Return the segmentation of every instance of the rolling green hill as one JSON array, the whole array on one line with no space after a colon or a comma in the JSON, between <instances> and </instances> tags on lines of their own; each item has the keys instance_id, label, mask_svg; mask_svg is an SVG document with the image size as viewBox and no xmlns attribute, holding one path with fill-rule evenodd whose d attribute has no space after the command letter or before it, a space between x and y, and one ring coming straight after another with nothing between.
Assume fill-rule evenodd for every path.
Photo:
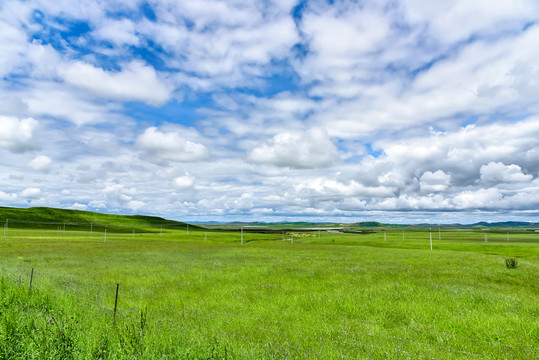
<instances>
[{"instance_id":1,"label":"rolling green hill","mask_svg":"<svg viewBox=\"0 0 539 360\"><path fill-rule=\"evenodd\" d=\"M68 226L70 230L86 230L91 228L97 231L107 226L107 231L122 232L131 232L132 230L148 232L156 232L161 230L161 226L165 229L187 229L187 223L169 220L159 217L136 215L131 216L104 214L86 211L62 209L44 207L22 208L0 207L0 223L8 222L9 228L31 228L54 229L61 227ZM194 230L200 227L189 224L189 228Z\"/></svg>"}]
</instances>

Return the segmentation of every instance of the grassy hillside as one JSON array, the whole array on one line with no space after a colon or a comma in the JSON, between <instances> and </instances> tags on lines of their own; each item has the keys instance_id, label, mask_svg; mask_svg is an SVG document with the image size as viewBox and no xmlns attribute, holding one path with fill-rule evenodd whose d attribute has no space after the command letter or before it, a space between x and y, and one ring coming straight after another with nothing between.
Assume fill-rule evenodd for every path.
<instances>
[{"instance_id":1,"label":"grassy hillside","mask_svg":"<svg viewBox=\"0 0 539 360\"><path fill-rule=\"evenodd\" d=\"M156 232L161 230L161 226L166 229L187 229L186 223L163 219L159 217L135 215L131 216L104 214L86 211L62 209L42 207L24 208L0 207L0 223L5 224L7 219L9 228L42 229L49 229L53 230L59 227L63 230L65 224L70 231L76 230L83 231L91 230L102 231L106 225L108 231L119 232L130 232L134 230L138 232ZM190 225L190 228L195 229L200 227Z\"/></svg>"}]
</instances>

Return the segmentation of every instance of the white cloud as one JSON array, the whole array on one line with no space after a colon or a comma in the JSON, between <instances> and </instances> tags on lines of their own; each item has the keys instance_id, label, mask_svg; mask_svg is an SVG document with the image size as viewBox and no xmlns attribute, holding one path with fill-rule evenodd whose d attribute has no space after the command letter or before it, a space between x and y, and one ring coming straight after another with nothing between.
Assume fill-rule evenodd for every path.
<instances>
[{"instance_id":1,"label":"white cloud","mask_svg":"<svg viewBox=\"0 0 539 360\"><path fill-rule=\"evenodd\" d=\"M37 82L25 96L25 101L28 106L28 111L35 116L42 116L53 117L67 120L79 126L103 123L108 122L114 122L120 119L126 118L118 113L121 109L118 105L109 103L103 104L94 103L65 87L54 83L49 83Z\"/></svg>"},{"instance_id":2,"label":"white cloud","mask_svg":"<svg viewBox=\"0 0 539 360\"><path fill-rule=\"evenodd\" d=\"M353 180L346 184L342 182L328 179L318 178L319 179L310 180L299 184L295 189L299 194L306 190L312 194L315 194L330 198L335 197L339 198L351 196L370 197L389 197L394 195L394 189L385 186L371 187L365 186Z\"/></svg>"},{"instance_id":3,"label":"white cloud","mask_svg":"<svg viewBox=\"0 0 539 360\"><path fill-rule=\"evenodd\" d=\"M38 126L38 122L32 118L19 119L15 117L0 116L0 147L3 147L14 153L20 153L35 149L36 145L34 137L34 133Z\"/></svg>"},{"instance_id":4,"label":"white cloud","mask_svg":"<svg viewBox=\"0 0 539 360\"><path fill-rule=\"evenodd\" d=\"M145 207L146 205L146 203L142 201L134 200L127 202L127 207L132 210L135 211L137 211Z\"/></svg>"},{"instance_id":5,"label":"white cloud","mask_svg":"<svg viewBox=\"0 0 539 360\"><path fill-rule=\"evenodd\" d=\"M24 66L25 62L24 62L26 37L25 33L19 28L7 23L0 17L0 46L2 50L0 53L0 78L14 72L20 72Z\"/></svg>"},{"instance_id":6,"label":"white cloud","mask_svg":"<svg viewBox=\"0 0 539 360\"><path fill-rule=\"evenodd\" d=\"M0 201L5 201L5 202L9 201L13 201L13 200L17 199L17 195L13 193L10 194L0 191Z\"/></svg>"},{"instance_id":7,"label":"white cloud","mask_svg":"<svg viewBox=\"0 0 539 360\"><path fill-rule=\"evenodd\" d=\"M446 190L449 186L451 182L451 176L440 169L435 172L428 171L423 174L419 180L420 187L422 191L430 193L435 192L440 192Z\"/></svg>"},{"instance_id":8,"label":"white cloud","mask_svg":"<svg viewBox=\"0 0 539 360\"><path fill-rule=\"evenodd\" d=\"M142 23L140 31L161 46L171 55L165 58L171 67L179 68L193 75L185 82L198 83L198 78L209 79L210 88L241 86L245 84L255 85L257 77L267 75L263 67L275 60L284 59L289 56L290 50L299 39L296 27L286 4L274 5L270 3L261 4L257 1L228 2L196 0L198 1L162 1L155 4L155 12L162 21ZM192 26L185 26L188 22Z\"/></svg>"},{"instance_id":9,"label":"white cloud","mask_svg":"<svg viewBox=\"0 0 539 360\"><path fill-rule=\"evenodd\" d=\"M312 168L327 167L339 161L339 154L337 149L324 131L317 129L313 129L303 133L291 133L287 132L278 134L264 143L253 149L248 156L249 161L256 163L266 163L284 167L301 168L307 169Z\"/></svg>"},{"instance_id":10,"label":"white cloud","mask_svg":"<svg viewBox=\"0 0 539 360\"><path fill-rule=\"evenodd\" d=\"M39 199L41 196L41 191L39 188L31 187L32 188L27 188L22 191L20 195L22 196L20 197L31 199Z\"/></svg>"},{"instance_id":11,"label":"white cloud","mask_svg":"<svg viewBox=\"0 0 539 360\"><path fill-rule=\"evenodd\" d=\"M39 171L44 171L48 170L50 165L52 161L48 156L42 155L38 155L29 162L28 165L33 169Z\"/></svg>"},{"instance_id":12,"label":"white cloud","mask_svg":"<svg viewBox=\"0 0 539 360\"><path fill-rule=\"evenodd\" d=\"M348 4L338 10L339 6L333 7L322 5L320 9L313 5L304 16L301 24L303 33L309 43L310 53L305 63L298 70L302 75L316 79L331 80L341 83L351 81L355 75L364 74L366 62L364 56L377 50L384 44L384 39L388 36L390 27L389 19L381 13L374 11L367 5L365 10Z\"/></svg>"},{"instance_id":13,"label":"white cloud","mask_svg":"<svg viewBox=\"0 0 539 360\"><path fill-rule=\"evenodd\" d=\"M165 160L184 162L197 161L208 159L209 152L204 145L187 139L183 138L180 133L172 131L168 132L162 132L155 127L150 127L145 130L143 134L138 137L136 143L138 147L147 153L152 161L159 162Z\"/></svg>"},{"instance_id":14,"label":"white cloud","mask_svg":"<svg viewBox=\"0 0 539 360\"><path fill-rule=\"evenodd\" d=\"M69 207L70 209L79 210L87 210L88 206L87 205L78 203L75 203Z\"/></svg>"},{"instance_id":15,"label":"white cloud","mask_svg":"<svg viewBox=\"0 0 539 360\"><path fill-rule=\"evenodd\" d=\"M173 186L177 188L182 189L189 188L193 186L195 181L194 177L187 174L187 175L182 176L174 178L173 182Z\"/></svg>"},{"instance_id":16,"label":"white cloud","mask_svg":"<svg viewBox=\"0 0 539 360\"><path fill-rule=\"evenodd\" d=\"M83 89L99 97L117 99L128 101L142 101L154 105L161 105L170 99L171 93L171 88L158 78L157 74L153 68L145 65L138 61L133 61L125 65L120 72L109 72L84 62L77 61L67 66L59 71L65 82Z\"/></svg>"},{"instance_id":17,"label":"white cloud","mask_svg":"<svg viewBox=\"0 0 539 360\"><path fill-rule=\"evenodd\" d=\"M529 182L533 179L533 175L527 175L523 174L520 166L514 164L506 165L500 162L491 162L486 165L482 165L480 169L480 178L481 182L488 183L514 183Z\"/></svg>"},{"instance_id":18,"label":"white cloud","mask_svg":"<svg viewBox=\"0 0 539 360\"><path fill-rule=\"evenodd\" d=\"M457 209L475 209L496 208L501 200L503 196L501 192L496 188L490 188L488 189L482 189L471 191L465 191L455 196L452 201Z\"/></svg>"},{"instance_id":19,"label":"white cloud","mask_svg":"<svg viewBox=\"0 0 539 360\"><path fill-rule=\"evenodd\" d=\"M97 38L111 42L117 46L130 45L138 46L141 42L136 33L136 25L133 21L126 19L115 20L107 19L104 23L100 24L98 28L92 32L92 35Z\"/></svg>"},{"instance_id":20,"label":"white cloud","mask_svg":"<svg viewBox=\"0 0 539 360\"><path fill-rule=\"evenodd\" d=\"M461 40L466 40L472 35L483 32L498 31L515 24L525 23L537 17L539 7L535 1L518 0L509 2L501 1L476 0L472 2L463 0L440 2L434 2L426 0L403 0L402 4L406 15L413 24L428 24L430 33L433 38L444 43L449 43Z\"/></svg>"}]
</instances>

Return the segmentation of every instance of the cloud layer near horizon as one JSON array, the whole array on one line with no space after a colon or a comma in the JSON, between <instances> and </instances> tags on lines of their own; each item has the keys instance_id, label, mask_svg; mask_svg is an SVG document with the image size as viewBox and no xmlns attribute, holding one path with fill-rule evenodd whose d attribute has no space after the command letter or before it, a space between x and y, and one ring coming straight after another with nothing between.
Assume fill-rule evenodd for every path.
<instances>
[{"instance_id":1,"label":"cloud layer near horizon","mask_svg":"<svg viewBox=\"0 0 539 360\"><path fill-rule=\"evenodd\" d=\"M0 134L1 204L7 206L51 206L113 212L142 213L189 220L263 220L304 219L342 221L357 221L373 218L395 222L468 221L495 219L533 219L539 206L539 52L539 6L535 0L434 2L421 0L379 1L264 1L170 0L88 1L81 3L68 1L8 0L0 4Z\"/></svg>"}]
</instances>

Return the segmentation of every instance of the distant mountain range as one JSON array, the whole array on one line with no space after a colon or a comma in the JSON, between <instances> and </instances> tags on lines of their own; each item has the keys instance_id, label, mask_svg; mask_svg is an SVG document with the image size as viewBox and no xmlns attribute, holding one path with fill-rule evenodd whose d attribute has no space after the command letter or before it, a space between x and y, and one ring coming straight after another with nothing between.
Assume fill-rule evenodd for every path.
<instances>
[{"instance_id":1,"label":"distant mountain range","mask_svg":"<svg viewBox=\"0 0 539 360\"><path fill-rule=\"evenodd\" d=\"M221 222L212 221L208 222L195 222L201 225L224 226L234 227L245 226L245 227L252 226L254 227L259 226L280 226L303 227L340 227L349 228L358 227L362 228L369 227L408 227L412 226L421 227L453 227L457 228L488 227L516 228L539 227L539 223L514 221L498 222L480 222L469 224L451 223L453 224L430 224L426 223L416 224L394 224L375 222L371 221L367 222L343 223L308 222L243 222L239 221L231 222Z\"/></svg>"},{"instance_id":2,"label":"distant mountain range","mask_svg":"<svg viewBox=\"0 0 539 360\"><path fill-rule=\"evenodd\" d=\"M11 221L11 225L39 227L48 226L52 224L66 224L74 226L82 226L92 223L96 225L114 224L119 226L139 228L161 226L179 229L186 228L187 224L183 222L165 219L160 217L137 215L112 215L86 211L43 207L26 208L0 207L0 224L6 220ZM471 224L392 224L386 224L378 222L332 223L314 222L236 222L197 221L191 223L212 228L227 227L231 228L246 227L250 226L255 227L275 226L291 228L328 227L335 228L339 227L348 229L359 228L399 227L415 226L420 227L461 227L470 228L475 227L500 228L539 228L539 223L516 221L494 222L479 222ZM195 224L191 229L199 228Z\"/></svg>"}]
</instances>

